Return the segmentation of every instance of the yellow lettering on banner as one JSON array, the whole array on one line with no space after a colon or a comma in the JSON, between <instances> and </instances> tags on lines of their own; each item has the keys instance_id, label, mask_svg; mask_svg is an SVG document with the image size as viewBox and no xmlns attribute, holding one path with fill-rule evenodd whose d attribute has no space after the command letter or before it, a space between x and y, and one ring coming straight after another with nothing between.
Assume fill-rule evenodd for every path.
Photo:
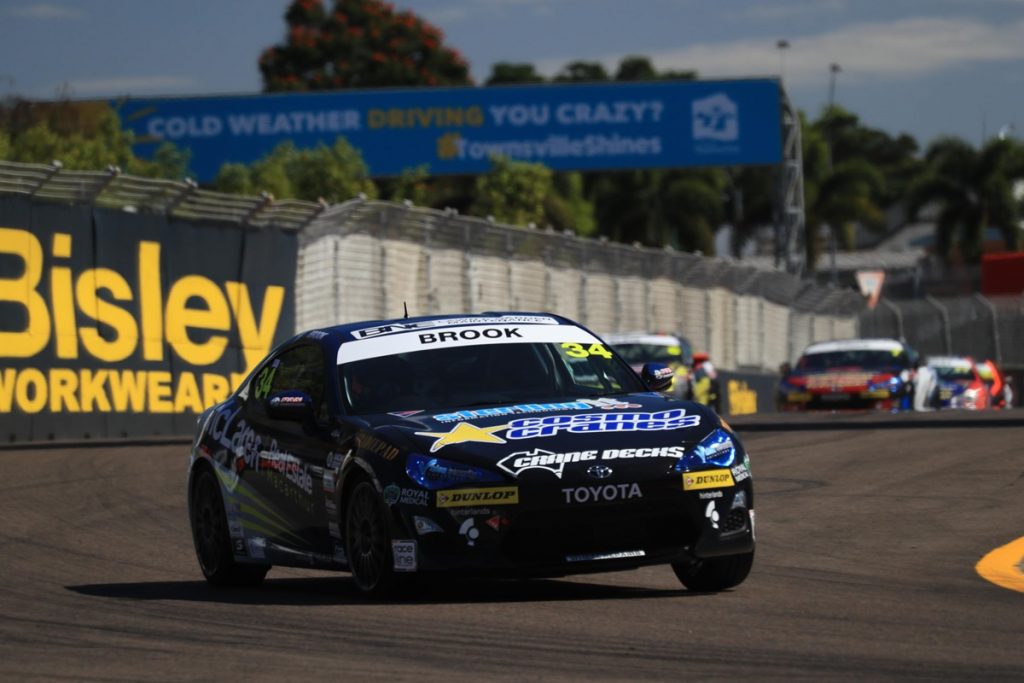
<instances>
[{"instance_id":1,"label":"yellow lettering on banner","mask_svg":"<svg viewBox=\"0 0 1024 683\"><path fill-rule=\"evenodd\" d=\"M67 412L79 413L79 402L76 394L78 387L78 375L74 370L63 368L54 368L49 371L49 403L51 412L62 412L66 406Z\"/></svg>"},{"instance_id":2,"label":"yellow lettering on banner","mask_svg":"<svg viewBox=\"0 0 1024 683\"><path fill-rule=\"evenodd\" d=\"M104 385L111 373L107 370L99 370L94 373L91 369L82 369L80 376L80 399L82 412L94 412L94 405L100 412L111 412L111 404L104 389Z\"/></svg>"},{"instance_id":3,"label":"yellow lettering on banner","mask_svg":"<svg viewBox=\"0 0 1024 683\"><path fill-rule=\"evenodd\" d=\"M75 316L71 268L54 266L51 269L50 284L54 330L56 341L56 354L58 358L78 358L78 334ZM71 258L71 235L64 233L54 233L52 251L55 258Z\"/></svg>"},{"instance_id":4,"label":"yellow lettering on banner","mask_svg":"<svg viewBox=\"0 0 1024 683\"><path fill-rule=\"evenodd\" d=\"M188 275L175 282L168 295L165 322L167 339L177 355L192 365L209 365L222 356L229 339L224 335L211 335L206 342L196 343L188 337L188 327L222 331L230 330L230 317L227 303L221 290L210 279L197 275ZM188 308L191 298L200 299L205 305L204 309Z\"/></svg>"},{"instance_id":5,"label":"yellow lettering on banner","mask_svg":"<svg viewBox=\"0 0 1024 683\"><path fill-rule=\"evenodd\" d=\"M47 385L46 378L40 370L34 368L30 368L18 372L15 390L16 402L22 411L28 413L39 413L47 404Z\"/></svg>"},{"instance_id":6,"label":"yellow lettering on banner","mask_svg":"<svg viewBox=\"0 0 1024 683\"><path fill-rule=\"evenodd\" d=\"M162 298L160 260L161 246L159 242L142 241L139 246L138 259L139 285L139 297L141 317L141 329L143 344L143 356L144 360L159 361L163 360L163 333Z\"/></svg>"},{"instance_id":7,"label":"yellow lettering on banner","mask_svg":"<svg viewBox=\"0 0 1024 683\"><path fill-rule=\"evenodd\" d=\"M116 271L105 268L97 268L84 271L77 280L75 291L80 309L98 322L112 327L116 333L113 340L105 339L100 333L98 327L82 327L80 331L81 340L86 349L96 358L109 362L124 360L134 352L138 338L138 330L134 319L129 312L99 297L97 292L101 289L108 290L116 300L127 301L132 299L132 291L126 280Z\"/></svg>"},{"instance_id":8,"label":"yellow lettering on banner","mask_svg":"<svg viewBox=\"0 0 1024 683\"><path fill-rule=\"evenodd\" d=\"M0 279L0 302L11 302L21 305L27 312L27 324L24 330L15 332L7 331L0 332L0 356L22 358L34 356L45 348L49 341L50 316L45 301L37 290L42 275L43 257L42 247L38 239L28 231L9 228L0 228L0 254L9 254L19 257L24 264L24 269L19 277L11 279Z\"/></svg>"},{"instance_id":9,"label":"yellow lettering on banner","mask_svg":"<svg viewBox=\"0 0 1024 683\"><path fill-rule=\"evenodd\" d=\"M205 373L202 376L202 389L204 406L211 406L226 399L230 392L230 388L227 379L220 375Z\"/></svg>"},{"instance_id":10,"label":"yellow lettering on banner","mask_svg":"<svg viewBox=\"0 0 1024 683\"><path fill-rule=\"evenodd\" d=\"M122 371L111 371L109 379L110 391L113 402L114 410L118 412L125 412L130 408L131 412L143 412L145 408L146 384L147 371L120 370Z\"/></svg>"},{"instance_id":11,"label":"yellow lettering on banner","mask_svg":"<svg viewBox=\"0 0 1024 683\"><path fill-rule=\"evenodd\" d=\"M2 374L0 374L0 413L7 413L11 412L17 373L13 368L4 368Z\"/></svg>"},{"instance_id":12,"label":"yellow lettering on banner","mask_svg":"<svg viewBox=\"0 0 1024 683\"><path fill-rule=\"evenodd\" d=\"M149 412L158 413L169 413L173 412L174 407L170 399L172 392L171 382L172 378L171 373L163 371L150 371L147 376L147 387Z\"/></svg>"},{"instance_id":13,"label":"yellow lettering on banner","mask_svg":"<svg viewBox=\"0 0 1024 683\"><path fill-rule=\"evenodd\" d=\"M237 389L245 379L248 375L247 371L246 373L230 373L230 382L231 392Z\"/></svg>"},{"instance_id":14,"label":"yellow lettering on banner","mask_svg":"<svg viewBox=\"0 0 1024 683\"><path fill-rule=\"evenodd\" d=\"M273 285L266 287L259 324L257 326L248 288L245 284L231 281L226 281L225 286L230 304L234 312L246 364L245 374L252 370L259 361L269 352L278 323L283 304L285 292L284 287Z\"/></svg>"},{"instance_id":15,"label":"yellow lettering on banner","mask_svg":"<svg viewBox=\"0 0 1024 683\"><path fill-rule=\"evenodd\" d=\"M194 374L188 371L180 373L174 400L174 412L179 413L184 413L188 409L195 413L202 413L203 407L198 386Z\"/></svg>"}]
</instances>

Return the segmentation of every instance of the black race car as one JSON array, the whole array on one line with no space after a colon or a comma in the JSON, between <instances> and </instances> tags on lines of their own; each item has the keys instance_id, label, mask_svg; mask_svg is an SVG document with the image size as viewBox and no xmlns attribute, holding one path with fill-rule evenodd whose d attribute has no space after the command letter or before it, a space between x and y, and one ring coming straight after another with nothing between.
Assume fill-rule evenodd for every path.
<instances>
[{"instance_id":1,"label":"black race car","mask_svg":"<svg viewBox=\"0 0 1024 683\"><path fill-rule=\"evenodd\" d=\"M358 588L369 594L387 593L408 573L465 572L510 576L557 576L669 563L682 583L693 590L720 590L740 584L749 573L754 555L754 503L749 461L738 436L709 408L656 393L669 387L673 374L666 365L647 364L639 376L592 332L560 316L538 313L489 313L459 317L437 316L349 324L302 333L273 351L228 399L201 414L188 474L188 505L195 548L203 575L214 585L257 585L273 564L350 571Z\"/></svg>"}]
</instances>

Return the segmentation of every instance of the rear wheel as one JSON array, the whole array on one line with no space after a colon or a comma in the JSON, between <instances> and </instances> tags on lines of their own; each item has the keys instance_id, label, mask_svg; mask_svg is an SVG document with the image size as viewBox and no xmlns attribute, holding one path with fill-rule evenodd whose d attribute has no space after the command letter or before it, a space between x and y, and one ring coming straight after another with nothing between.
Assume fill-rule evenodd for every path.
<instances>
[{"instance_id":1,"label":"rear wheel","mask_svg":"<svg viewBox=\"0 0 1024 683\"><path fill-rule=\"evenodd\" d=\"M365 480L358 483L351 491L346 509L345 532L346 546L351 573L354 581L359 590L368 595L381 596L390 593L395 587L396 579L392 564L391 541L387 513L384 503L373 484Z\"/></svg>"},{"instance_id":2,"label":"rear wheel","mask_svg":"<svg viewBox=\"0 0 1024 683\"><path fill-rule=\"evenodd\" d=\"M224 505L216 475L208 467L203 467L196 475L190 503L190 516L193 539L198 561L205 578L210 584L221 587L238 586L255 586L261 583L270 567L266 565L248 565L235 562Z\"/></svg>"},{"instance_id":3,"label":"rear wheel","mask_svg":"<svg viewBox=\"0 0 1024 683\"><path fill-rule=\"evenodd\" d=\"M684 586L690 590L699 591L719 591L734 587L742 583L747 577L752 567L755 552L750 553L673 563L672 567L677 577Z\"/></svg>"}]
</instances>

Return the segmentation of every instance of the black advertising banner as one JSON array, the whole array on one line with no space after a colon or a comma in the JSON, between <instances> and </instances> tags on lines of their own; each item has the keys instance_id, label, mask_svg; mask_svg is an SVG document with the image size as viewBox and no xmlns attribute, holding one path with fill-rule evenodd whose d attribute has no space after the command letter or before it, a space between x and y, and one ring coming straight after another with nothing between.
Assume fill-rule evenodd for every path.
<instances>
[{"instance_id":1,"label":"black advertising banner","mask_svg":"<svg viewBox=\"0 0 1024 683\"><path fill-rule=\"evenodd\" d=\"M748 372L718 371L721 395L721 411L724 416L735 416L777 412L776 397L779 375Z\"/></svg>"},{"instance_id":2,"label":"black advertising banner","mask_svg":"<svg viewBox=\"0 0 1024 683\"><path fill-rule=\"evenodd\" d=\"M192 434L198 412L227 395L259 359L294 332L294 286L297 244L295 233L222 224L173 221L162 215L90 207L50 204L9 196L0 197L0 439L11 441Z\"/></svg>"}]
</instances>

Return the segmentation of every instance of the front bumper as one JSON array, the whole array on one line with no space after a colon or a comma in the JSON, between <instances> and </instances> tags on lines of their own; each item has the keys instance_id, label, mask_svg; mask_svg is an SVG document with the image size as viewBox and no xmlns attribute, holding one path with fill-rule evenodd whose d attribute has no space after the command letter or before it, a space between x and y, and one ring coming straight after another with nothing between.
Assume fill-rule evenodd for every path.
<instances>
[{"instance_id":1,"label":"front bumper","mask_svg":"<svg viewBox=\"0 0 1024 683\"><path fill-rule=\"evenodd\" d=\"M550 497L532 498L525 486L518 505L457 508L394 505L394 537L417 540L417 571L467 571L475 574L549 576L628 569L643 566L750 552L754 549L753 492L749 477L731 487L700 491L682 491L677 474L670 482L642 483L643 498L580 505L559 503ZM416 517L429 519L438 530L417 534Z\"/></svg>"}]
</instances>

